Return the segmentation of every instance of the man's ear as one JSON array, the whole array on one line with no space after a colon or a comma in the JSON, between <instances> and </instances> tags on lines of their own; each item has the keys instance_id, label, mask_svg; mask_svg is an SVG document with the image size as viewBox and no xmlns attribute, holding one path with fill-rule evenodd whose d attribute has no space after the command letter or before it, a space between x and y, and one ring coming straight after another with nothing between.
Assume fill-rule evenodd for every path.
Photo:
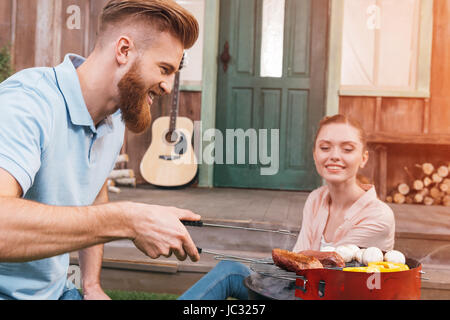
<instances>
[{"instance_id":1,"label":"man's ear","mask_svg":"<svg viewBox=\"0 0 450 320\"><path fill-rule=\"evenodd\" d=\"M134 51L135 51L135 47L133 42L129 37L125 36L121 36L117 42L116 43L115 51L116 59L119 65L126 65L131 60L131 56Z\"/></svg>"}]
</instances>

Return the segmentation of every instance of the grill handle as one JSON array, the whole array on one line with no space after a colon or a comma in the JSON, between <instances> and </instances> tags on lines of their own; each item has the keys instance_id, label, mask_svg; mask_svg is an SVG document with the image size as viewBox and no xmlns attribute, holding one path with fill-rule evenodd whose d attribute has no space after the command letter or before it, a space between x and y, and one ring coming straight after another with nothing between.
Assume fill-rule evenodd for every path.
<instances>
[{"instance_id":1,"label":"grill handle","mask_svg":"<svg viewBox=\"0 0 450 320\"><path fill-rule=\"evenodd\" d=\"M181 223L185 226L199 227L203 227L204 225L203 221L199 220L201 221L181 221Z\"/></svg>"}]
</instances>

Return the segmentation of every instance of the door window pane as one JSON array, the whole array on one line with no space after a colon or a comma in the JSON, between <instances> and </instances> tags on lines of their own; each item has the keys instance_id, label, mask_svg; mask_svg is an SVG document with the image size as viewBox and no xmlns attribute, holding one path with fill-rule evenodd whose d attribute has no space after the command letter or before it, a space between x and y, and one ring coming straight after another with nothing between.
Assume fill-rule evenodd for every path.
<instances>
[{"instance_id":1,"label":"door window pane","mask_svg":"<svg viewBox=\"0 0 450 320\"><path fill-rule=\"evenodd\" d=\"M261 77L282 77L283 69L283 58L284 36L285 12L285 0L263 0L263 14L261 60Z\"/></svg>"},{"instance_id":2,"label":"door window pane","mask_svg":"<svg viewBox=\"0 0 450 320\"><path fill-rule=\"evenodd\" d=\"M197 85L201 84L202 79L203 65L203 56L204 26L205 4L205 0L177 0L177 3L192 13L197 20L199 24L200 30L199 38L192 48L186 50L186 65L180 75L181 80L181 84L192 85Z\"/></svg>"},{"instance_id":3,"label":"door window pane","mask_svg":"<svg viewBox=\"0 0 450 320\"><path fill-rule=\"evenodd\" d=\"M420 12L420 0L344 0L344 19L342 65L342 89L391 90L414 90L416 79L418 52Z\"/></svg>"}]
</instances>

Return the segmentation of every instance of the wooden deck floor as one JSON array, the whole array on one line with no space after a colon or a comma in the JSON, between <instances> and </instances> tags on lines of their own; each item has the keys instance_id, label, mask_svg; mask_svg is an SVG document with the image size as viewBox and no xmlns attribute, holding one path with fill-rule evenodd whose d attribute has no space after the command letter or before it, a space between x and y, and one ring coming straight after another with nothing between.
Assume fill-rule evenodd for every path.
<instances>
[{"instance_id":1,"label":"wooden deck floor","mask_svg":"<svg viewBox=\"0 0 450 320\"><path fill-rule=\"evenodd\" d=\"M201 215L203 219L212 220L233 220L269 222L298 228L301 222L303 205L309 193L285 191L234 189L216 188L212 189L198 188L176 189L169 190L147 187L134 189L124 188L120 194L110 194L110 201L128 200L161 205L168 205L191 210L196 213Z\"/></svg>"},{"instance_id":2,"label":"wooden deck floor","mask_svg":"<svg viewBox=\"0 0 450 320\"><path fill-rule=\"evenodd\" d=\"M188 209L201 215L203 219L214 220L249 221L256 223L274 224L286 227L291 230L299 230L301 223L304 204L309 193L303 192L220 188L209 189L205 188L192 188L169 190L150 187L143 187L138 189L123 188L121 194L110 194L110 201L120 201L125 200L152 204L173 206ZM396 233L411 234L418 233L434 238L450 241L450 207L439 206L403 205L389 204L396 217Z\"/></svg>"}]
</instances>

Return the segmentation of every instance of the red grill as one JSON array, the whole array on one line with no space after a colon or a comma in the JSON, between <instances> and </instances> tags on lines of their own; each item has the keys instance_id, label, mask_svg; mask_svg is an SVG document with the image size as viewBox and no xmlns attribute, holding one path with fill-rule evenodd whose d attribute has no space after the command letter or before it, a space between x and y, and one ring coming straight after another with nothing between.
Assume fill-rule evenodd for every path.
<instances>
[{"instance_id":1,"label":"red grill","mask_svg":"<svg viewBox=\"0 0 450 320\"><path fill-rule=\"evenodd\" d=\"M407 259L407 263L411 270L395 272L369 273L359 272L347 272L338 270L326 269L314 269L304 270L298 273L299 278L296 281L296 285L301 288L295 290L295 296L305 300L416 300L420 299L421 277L421 272L422 266L416 261L411 259Z\"/></svg>"},{"instance_id":2,"label":"red grill","mask_svg":"<svg viewBox=\"0 0 450 320\"><path fill-rule=\"evenodd\" d=\"M413 259L406 259L406 263L410 269L405 271L372 273L343 271L339 269L310 269L301 271L297 274L282 270L272 264L265 265L258 263L252 263L251 268L256 273L245 279L244 284L248 288L250 299L293 299L316 300L416 300L420 299L422 267L419 262Z\"/></svg>"}]
</instances>

